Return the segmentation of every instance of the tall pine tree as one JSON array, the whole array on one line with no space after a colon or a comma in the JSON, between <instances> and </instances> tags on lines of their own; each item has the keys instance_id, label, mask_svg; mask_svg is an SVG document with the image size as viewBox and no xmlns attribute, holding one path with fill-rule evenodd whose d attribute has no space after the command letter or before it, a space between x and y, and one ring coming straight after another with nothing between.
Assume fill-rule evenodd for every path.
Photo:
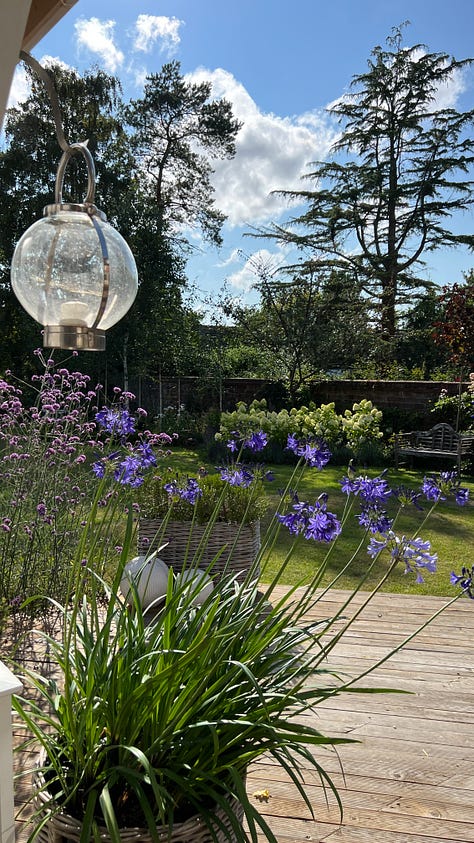
<instances>
[{"instance_id":1,"label":"tall pine tree","mask_svg":"<svg viewBox=\"0 0 474 843\"><path fill-rule=\"evenodd\" d=\"M450 106L442 107L440 96L472 60L457 61L444 53L431 53L422 45L404 47L401 28L396 28L387 40L387 48L375 47L369 60L367 72L353 78L351 91L328 110L340 120L342 132L333 149L333 160L317 164L308 177L314 186L305 190L281 192L290 198L306 202L308 209L286 228L274 226L271 233L278 238L301 247L307 253L307 264L313 272L329 266L350 271L370 297L377 313L380 335L389 342L396 332L398 306L412 299L414 292L430 285L420 273L425 253L441 248L463 245L474 248L474 235L454 233L450 226L453 214L471 208L474 198L471 168L474 161L473 111L459 112Z\"/></svg>"}]
</instances>

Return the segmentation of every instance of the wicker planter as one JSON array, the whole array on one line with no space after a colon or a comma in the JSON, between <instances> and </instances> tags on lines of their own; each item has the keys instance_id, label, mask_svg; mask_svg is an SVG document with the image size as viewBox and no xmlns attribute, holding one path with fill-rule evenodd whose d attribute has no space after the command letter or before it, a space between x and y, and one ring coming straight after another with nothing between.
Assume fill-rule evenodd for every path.
<instances>
[{"instance_id":1,"label":"wicker planter","mask_svg":"<svg viewBox=\"0 0 474 843\"><path fill-rule=\"evenodd\" d=\"M227 523L216 522L205 540L206 525L192 524L188 522L169 522L163 532L161 519L140 519L138 531L138 547L140 554L155 549L167 542L167 546L160 550L159 557L178 574L185 566L190 567L196 566L202 569L208 569L212 578L217 581L224 574L239 575L242 580L253 566L260 547L260 522L256 521L245 526ZM255 566L255 579L259 577L259 570Z\"/></svg>"},{"instance_id":2,"label":"wicker planter","mask_svg":"<svg viewBox=\"0 0 474 843\"><path fill-rule=\"evenodd\" d=\"M158 826L156 830L160 843L234 843L235 837L231 823L226 813L220 808L216 808L214 814L215 820L213 833L198 814L181 823L175 823L171 829ZM36 843L79 843L81 837L82 825L80 821L62 811L52 815L50 810L51 796L44 788L45 784L41 771L36 771L34 783L35 787L35 806L39 813L38 825L46 815L50 815L35 838ZM147 828L125 828L120 830L120 838L123 843L154 843L154 839ZM243 808L238 800L232 800L230 804L232 813L240 824L243 820ZM111 843L111 838L106 828L100 828L100 843ZM94 843L93 837L89 843Z\"/></svg>"}]
</instances>

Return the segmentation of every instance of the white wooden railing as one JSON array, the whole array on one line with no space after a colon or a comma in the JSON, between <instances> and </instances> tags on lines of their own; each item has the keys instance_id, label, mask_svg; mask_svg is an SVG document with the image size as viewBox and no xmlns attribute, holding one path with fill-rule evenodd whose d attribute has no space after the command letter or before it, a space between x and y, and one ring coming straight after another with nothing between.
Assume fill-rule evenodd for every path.
<instances>
[{"instance_id":1,"label":"white wooden railing","mask_svg":"<svg viewBox=\"0 0 474 843\"><path fill-rule=\"evenodd\" d=\"M0 660L0 843L14 843L15 839L13 777L13 762L11 700L12 695L22 690L22 684Z\"/></svg>"}]
</instances>

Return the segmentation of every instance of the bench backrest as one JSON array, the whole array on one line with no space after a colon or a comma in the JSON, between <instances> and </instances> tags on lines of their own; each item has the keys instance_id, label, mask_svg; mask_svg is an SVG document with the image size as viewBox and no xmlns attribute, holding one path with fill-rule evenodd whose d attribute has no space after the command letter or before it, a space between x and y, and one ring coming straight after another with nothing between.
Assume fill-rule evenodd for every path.
<instances>
[{"instance_id":1,"label":"bench backrest","mask_svg":"<svg viewBox=\"0 0 474 843\"><path fill-rule=\"evenodd\" d=\"M474 434L462 434L458 433L449 425L445 423L440 423L432 428L431 430L414 432L415 446L422 449L438 451L446 451L468 453L474 442Z\"/></svg>"}]
</instances>

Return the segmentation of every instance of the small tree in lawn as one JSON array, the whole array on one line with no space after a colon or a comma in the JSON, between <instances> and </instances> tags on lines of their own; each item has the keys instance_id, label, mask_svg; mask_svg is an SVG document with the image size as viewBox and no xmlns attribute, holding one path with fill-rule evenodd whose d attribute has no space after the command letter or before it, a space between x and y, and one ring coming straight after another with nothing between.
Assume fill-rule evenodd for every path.
<instances>
[{"instance_id":1,"label":"small tree in lawn","mask_svg":"<svg viewBox=\"0 0 474 843\"><path fill-rule=\"evenodd\" d=\"M436 343L450 351L450 362L456 366L461 374L474 367L474 269L467 274L464 273L465 283L443 287L439 299L444 309L443 318L435 323L434 338Z\"/></svg>"},{"instance_id":2,"label":"small tree in lawn","mask_svg":"<svg viewBox=\"0 0 474 843\"><path fill-rule=\"evenodd\" d=\"M289 229L275 226L268 232L307 251L309 264L316 270L321 266L350 268L374 301L381 336L389 342L396 334L398 305L413 302L414 293L430 285L420 274L424 254L442 247L474 246L474 235L453 233L448 222L455 212L470 208L474 200L473 183L468 176L474 157L474 138L471 131L474 111L459 112L450 105L443 108L438 97L472 59L458 61L443 53L431 53L422 45L403 47L402 30L399 26L387 40L387 49L377 46L368 62L368 71L353 78L351 93L343 96L329 110L342 124L342 133L333 148L343 159L316 164L308 177L315 187L297 191L279 191L290 199L307 202L307 211L293 220Z\"/></svg>"},{"instance_id":3,"label":"small tree in lawn","mask_svg":"<svg viewBox=\"0 0 474 843\"><path fill-rule=\"evenodd\" d=\"M450 351L450 361L457 369L459 373L459 389L456 419L456 429L458 429L461 411L463 404L470 404L473 399L472 395L462 393L462 381L466 371L471 371L474 367L474 269L464 276L466 283L443 287L443 291L439 298L444 308L443 318L435 324L434 335L435 342Z\"/></svg>"}]
</instances>

